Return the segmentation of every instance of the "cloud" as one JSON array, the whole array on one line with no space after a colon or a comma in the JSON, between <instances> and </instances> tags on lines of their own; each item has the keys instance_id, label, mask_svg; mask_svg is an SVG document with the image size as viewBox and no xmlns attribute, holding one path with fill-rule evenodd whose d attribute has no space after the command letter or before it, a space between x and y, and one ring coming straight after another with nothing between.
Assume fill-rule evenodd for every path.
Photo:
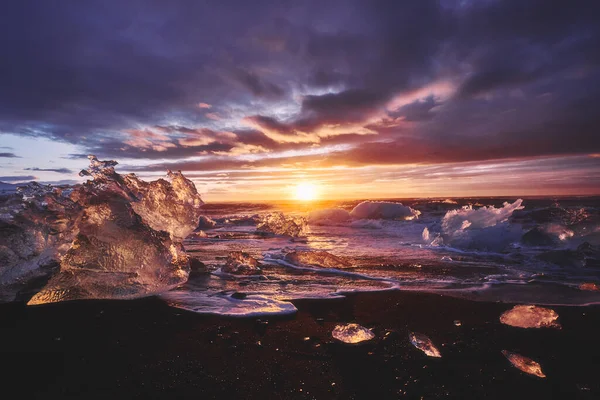
<instances>
[{"instance_id":1,"label":"cloud","mask_svg":"<svg viewBox=\"0 0 600 400\"><path fill-rule=\"evenodd\" d=\"M53 172L59 173L62 174L72 174L75 172L67 168L40 168L34 167L32 168L24 168L24 170L33 171Z\"/></svg>"},{"instance_id":2,"label":"cloud","mask_svg":"<svg viewBox=\"0 0 600 400\"><path fill-rule=\"evenodd\" d=\"M520 2L396 1L306 1L294 8L264 0L227 4L182 1L120 4L91 1L80 4L37 4L26 0L6 6L0 18L0 34L12 40L2 44L12 63L0 66L0 132L49 138L78 146L73 153L94 153L102 157L145 160L147 164L172 164L180 159L207 158L197 168L248 168L302 165L311 161L323 166L420 164L600 153L598 106L600 99L600 27L595 20L600 4L594 1L576 1L559 8L545 0L524 0ZM311 157L304 155L314 148L331 148L330 153ZM13 152L4 152L0 158L18 157ZM272 158L293 151L288 157Z\"/></svg>"},{"instance_id":3,"label":"cloud","mask_svg":"<svg viewBox=\"0 0 600 400\"><path fill-rule=\"evenodd\" d=\"M20 175L18 176L0 176L0 181L9 182L18 182L33 181L39 179L35 176L29 175Z\"/></svg>"}]
</instances>

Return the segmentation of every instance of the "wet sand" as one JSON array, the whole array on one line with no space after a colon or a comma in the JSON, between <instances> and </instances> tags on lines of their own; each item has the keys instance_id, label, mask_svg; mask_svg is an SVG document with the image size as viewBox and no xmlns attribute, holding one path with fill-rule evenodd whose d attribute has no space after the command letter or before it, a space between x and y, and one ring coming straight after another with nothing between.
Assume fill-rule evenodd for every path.
<instances>
[{"instance_id":1,"label":"wet sand","mask_svg":"<svg viewBox=\"0 0 600 400\"><path fill-rule=\"evenodd\" d=\"M526 330L502 325L498 316L512 304L477 302L431 294L393 291L350 295L346 299L295 301L299 313L290 317L238 319L201 315L172 308L155 298L127 301L88 301L27 307L21 303L0 305L0 355L3 364L2 391L9 398L79 398L92 399L149 398L330 399L456 398L469 399L492 398L504 399L539 398L589 399L600 398L600 306L580 307L553 307L559 314L563 330L545 329ZM356 322L374 330L375 339L358 345L348 345L334 341L330 333L337 323ZM513 351L538 361L548 378L543 379L523 373L512 366L502 354L502 350ZM429 358L409 343L408 336L412 330L428 335L441 351L442 359ZM462 326L455 326L453 320L461 320Z\"/></svg>"}]
</instances>

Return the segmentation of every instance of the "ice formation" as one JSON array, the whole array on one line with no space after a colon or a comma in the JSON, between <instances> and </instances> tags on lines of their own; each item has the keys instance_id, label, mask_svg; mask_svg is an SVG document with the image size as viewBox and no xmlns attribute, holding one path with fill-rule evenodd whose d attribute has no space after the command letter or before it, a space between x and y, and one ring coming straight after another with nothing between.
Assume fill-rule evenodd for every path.
<instances>
[{"instance_id":1,"label":"ice formation","mask_svg":"<svg viewBox=\"0 0 600 400\"><path fill-rule=\"evenodd\" d=\"M427 356L441 358L441 353L432 342L430 338L423 334L414 332L409 333L409 339L412 345L418 349L424 352Z\"/></svg>"},{"instance_id":2,"label":"ice formation","mask_svg":"<svg viewBox=\"0 0 600 400\"><path fill-rule=\"evenodd\" d=\"M0 228L5 233L0 238L0 257L7 260L0 265L0 290L5 301L13 300L33 280L41 278L50 279L41 290L31 298L28 305L88 298L133 298L158 293L174 287L186 281L189 273L189 261L180 242L196 228L200 214L200 207L203 203L194 185L179 172L168 172L169 181L161 179L153 182L144 182L132 174L121 176L114 171L115 161L100 161L94 156L89 156L90 167L79 174L94 178L85 183L66 188L45 187L34 182L17 194L0 200Z\"/></svg>"},{"instance_id":3,"label":"ice formation","mask_svg":"<svg viewBox=\"0 0 600 400\"><path fill-rule=\"evenodd\" d=\"M471 206L466 206L459 209L448 211L442 219L438 232L432 232L431 229L425 228L422 235L423 240L432 245L447 245L458 248L494 251L502 251L508 244L520 240L522 233L521 228L510 224L508 220L514 211L522 209L522 200L518 199L513 203L504 203L503 208L496 208L492 206L486 206L476 209Z\"/></svg>"},{"instance_id":4,"label":"ice formation","mask_svg":"<svg viewBox=\"0 0 600 400\"><path fill-rule=\"evenodd\" d=\"M353 323L349 323L351 324L338 325L333 329L332 334L333 338L334 338L345 343L354 344L373 339L375 336L372 331L360 325Z\"/></svg>"},{"instance_id":5,"label":"ice formation","mask_svg":"<svg viewBox=\"0 0 600 400\"><path fill-rule=\"evenodd\" d=\"M362 219L401 219L408 220L416 218L420 215L420 212L400 203L386 202L364 201L354 207L350 214L353 218Z\"/></svg>"},{"instance_id":6,"label":"ice formation","mask_svg":"<svg viewBox=\"0 0 600 400\"><path fill-rule=\"evenodd\" d=\"M312 211L308 214L308 220L309 224L320 225L333 225L343 223L348 221L351 217L349 212L343 209L339 208L334 208L330 209L324 209Z\"/></svg>"},{"instance_id":7,"label":"ice formation","mask_svg":"<svg viewBox=\"0 0 600 400\"><path fill-rule=\"evenodd\" d=\"M197 229L204 230L210 229L214 228L217 224L215 221L208 217L204 216L200 216L198 223Z\"/></svg>"},{"instance_id":8,"label":"ice formation","mask_svg":"<svg viewBox=\"0 0 600 400\"><path fill-rule=\"evenodd\" d=\"M297 264L312 265L327 268L335 268L339 269L352 267L351 263L342 258L329 253L325 251L294 251L286 254L285 260L293 264Z\"/></svg>"},{"instance_id":9,"label":"ice formation","mask_svg":"<svg viewBox=\"0 0 600 400\"><path fill-rule=\"evenodd\" d=\"M561 328L560 324L557 320L559 316L554 310L532 305L518 305L500 315L500 321L501 323L515 327L526 328L542 328L546 327L557 328Z\"/></svg>"},{"instance_id":10,"label":"ice formation","mask_svg":"<svg viewBox=\"0 0 600 400\"><path fill-rule=\"evenodd\" d=\"M222 267L222 271L228 273L239 275L251 275L260 274L261 272L258 261L248 253L240 251L234 251L229 253L225 266Z\"/></svg>"},{"instance_id":11,"label":"ice formation","mask_svg":"<svg viewBox=\"0 0 600 400\"><path fill-rule=\"evenodd\" d=\"M529 374L537 376L541 378L545 378L546 376L543 372L539 363L527 357L506 350L502 350L502 354L508 359L513 366L522 371Z\"/></svg>"},{"instance_id":12,"label":"ice formation","mask_svg":"<svg viewBox=\"0 0 600 400\"><path fill-rule=\"evenodd\" d=\"M296 217L292 216L288 217L281 213L273 213L265 216L257 226L257 231L259 232L270 233L284 236L297 237L305 235L306 231L306 219L301 217Z\"/></svg>"},{"instance_id":13,"label":"ice formation","mask_svg":"<svg viewBox=\"0 0 600 400\"><path fill-rule=\"evenodd\" d=\"M197 291L183 290L178 289L161 294L160 298L167 302L170 306L198 313L213 314L235 317L255 317L269 315L286 315L295 313L297 309L292 303L283 301L276 300L266 296L256 295L250 295L246 296L242 299L229 295L217 294Z\"/></svg>"}]
</instances>

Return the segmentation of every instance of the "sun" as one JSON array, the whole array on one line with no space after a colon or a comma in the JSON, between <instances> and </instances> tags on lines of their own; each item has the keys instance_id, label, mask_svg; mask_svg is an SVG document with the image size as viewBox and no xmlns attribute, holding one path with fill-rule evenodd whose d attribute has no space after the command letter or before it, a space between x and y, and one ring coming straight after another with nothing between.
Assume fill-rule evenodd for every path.
<instances>
[{"instance_id":1,"label":"sun","mask_svg":"<svg viewBox=\"0 0 600 400\"><path fill-rule=\"evenodd\" d=\"M296 185L295 190L295 200L308 201L315 200L317 197L317 187L313 184L305 182Z\"/></svg>"}]
</instances>

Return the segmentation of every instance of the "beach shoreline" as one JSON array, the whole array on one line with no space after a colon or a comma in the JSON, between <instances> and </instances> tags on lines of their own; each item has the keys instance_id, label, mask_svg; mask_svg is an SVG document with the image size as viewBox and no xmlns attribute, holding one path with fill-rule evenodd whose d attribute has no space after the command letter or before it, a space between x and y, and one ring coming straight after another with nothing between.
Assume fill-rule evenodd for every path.
<instances>
[{"instance_id":1,"label":"beach shoreline","mask_svg":"<svg viewBox=\"0 0 600 400\"><path fill-rule=\"evenodd\" d=\"M552 307L559 313L562 329L521 329L503 325L499 321L500 314L511 308L511 304L472 301L433 294L399 291L354 293L338 299L293 301L299 312L290 316L251 318L232 318L198 314L170 307L157 298L122 301L93 300L28 307L22 303L0 304L0 353L5 363L4 381L8 391L26 398L215 398L317 398L472 398L596 398L600 393L598 378L600 350L595 344L600 336L600 306L574 307ZM355 322L373 330L376 338L363 344L347 345L333 339L330 332L337 324ZM502 354L502 350L512 351L539 361L547 377L543 379L523 373L512 366ZM428 335L442 353L442 358L430 358L410 344L407 336L413 331Z\"/></svg>"}]
</instances>

